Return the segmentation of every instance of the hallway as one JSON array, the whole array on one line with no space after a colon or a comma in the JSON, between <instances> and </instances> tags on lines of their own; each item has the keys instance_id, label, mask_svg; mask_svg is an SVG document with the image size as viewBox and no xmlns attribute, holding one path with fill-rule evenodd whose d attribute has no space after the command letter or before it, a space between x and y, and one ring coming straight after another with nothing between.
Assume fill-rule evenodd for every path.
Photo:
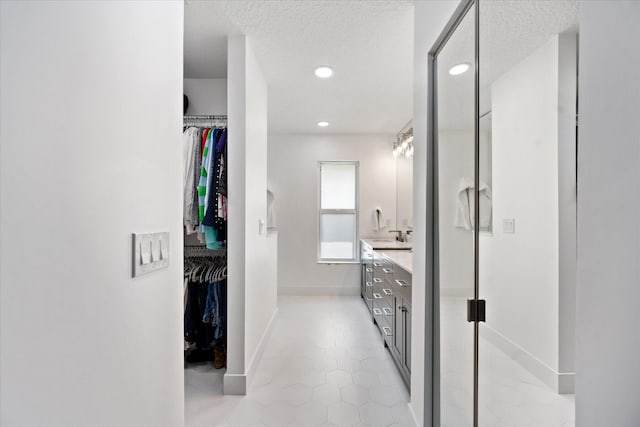
<instances>
[{"instance_id":1,"label":"hallway","mask_svg":"<svg viewBox=\"0 0 640 427\"><path fill-rule=\"evenodd\" d=\"M408 407L409 395L360 297L279 297L278 314L263 356L246 396L222 396L222 372L192 368L185 371L185 420L187 426L227 426L231 427L260 426L274 427L281 426L414 426Z\"/></svg>"}]
</instances>

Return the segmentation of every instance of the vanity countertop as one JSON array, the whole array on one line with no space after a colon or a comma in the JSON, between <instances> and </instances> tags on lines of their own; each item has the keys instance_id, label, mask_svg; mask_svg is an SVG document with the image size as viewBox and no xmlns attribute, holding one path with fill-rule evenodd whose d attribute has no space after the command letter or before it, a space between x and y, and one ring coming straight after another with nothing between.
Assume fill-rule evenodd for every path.
<instances>
[{"instance_id":1,"label":"vanity countertop","mask_svg":"<svg viewBox=\"0 0 640 427\"><path fill-rule=\"evenodd\" d=\"M371 238L369 239L361 239L361 241L370 247L375 250L382 250L386 249L399 250L412 250L412 243L402 242L397 241L393 239L381 239Z\"/></svg>"},{"instance_id":2,"label":"vanity countertop","mask_svg":"<svg viewBox=\"0 0 640 427\"><path fill-rule=\"evenodd\" d=\"M381 254L403 269L407 271L408 273L412 273L412 251L402 250L383 250Z\"/></svg>"}]
</instances>

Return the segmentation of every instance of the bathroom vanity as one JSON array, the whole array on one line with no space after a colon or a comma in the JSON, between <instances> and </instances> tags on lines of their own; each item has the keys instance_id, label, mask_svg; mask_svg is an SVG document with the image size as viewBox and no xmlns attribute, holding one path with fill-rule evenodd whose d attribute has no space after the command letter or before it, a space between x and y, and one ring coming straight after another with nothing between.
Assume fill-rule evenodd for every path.
<instances>
[{"instance_id":1,"label":"bathroom vanity","mask_svg":"<svg viewBox=\"0 0 640 427\"><path fill-rule=\"evenodd\" d=\"M361 283L361 295L369 311L383 338L384 344L390 352L406 385L410 388L411 356L411 300L412 278L412 259L411 244L389 240L362 239L361 244L361 264L362 268Z\"/></svg>"}]
</instances>

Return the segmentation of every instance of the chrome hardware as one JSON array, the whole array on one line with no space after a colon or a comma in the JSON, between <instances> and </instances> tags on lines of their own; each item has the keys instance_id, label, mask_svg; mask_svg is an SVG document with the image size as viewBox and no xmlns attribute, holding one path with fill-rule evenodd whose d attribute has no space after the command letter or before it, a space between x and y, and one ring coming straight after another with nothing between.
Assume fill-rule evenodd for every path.
<instances>
[{"instance_id":1,"label":"chrome hardware","mask_svg":"<svg viewBox=\"0 0 640 427\"><path fill-rule=\"evenodd\" d=\"M366 268L366 272L371 273L373 272L373 269L371 268Z\"/></svg>"},{"instance_id":2,"label":"chrome hardware","mask_svg":"<svg viewBox=\"0 0 640 427\"><path fill-rule=\"evenodd\" d=\"M374 308L373 311L374 315L377 315L378 316L382 314L381 310L378 308Z\"/></svg>"},{"instance_id":3,"label":"chrome hardware","mask_svg":"<svg viewBox=\"0 0 640 427\"><path fill-rule=\"evenodd\" d=\"M389 308L383 308L383 311L385 315L390 316L393 314L391 309Z\"/></svg>"},{"instance_id":4,"label":"chrome hardware","mask_svg":"<svg viewBox=\"0 0 640 427\"><path fill-rule=\"evenodd\" d=\"M395 281L400 287L404 287L408 286L407 282L404 280L397 280Z\"/></svg>"},{"instance_id":5,"label":"chrome hardware","mask_svg":"<svg viewBox=\"0 0 640 427\"><path fill-rule=\"evenodd\" d=\"M373 286L371 282L366 282L366 286L368 287L372 287Z\"/></svg>"},{"instance_id":6,"label":"chrome hardware","mask_svg":"<svg viewBox=\"0 0 640 427\"><path fill-rule=\"evenodd\" d=\"M373 280L375 281L373 282L380 283L382 282L382 279L380 278L374 278Z\"/></svg>"},{"instance_id":7,"label":"chrome hardware","mask_svg":"<svg viewBox=\"0 0 640 427\"><path fill-rule=\"evenodd\" d=\"M389 289L383 289L383 292L387 295L392 295L392 291Z\"/></svg>"},{"instance_id":8,"label":"chrome hardware","mask_svg":"<svg viewBox=\"0 0 640 427\"><path fill-rule=\"evenodd\" d=\"M379 267L383 265L380 263L375 262L373 264L375 267Z\"/></svg>"},{"instance_id":9,"label":"chrome hardware","mask_svg":"<svg viewBox=\"0 0 640 427\"><path fill-rule=\"evenodd\" d=\"M373 293L374 300L375 299L382 299L382 296L378 293Z\"/></svg>"},{"instance_id":10,"label":"chrome hardware","mask_svg":"<svg viewBox=\"0 0 640 427\"><path fill-rule=\"evenodd\" d=\"M383 268L383 272L389 274L393 272L393 269L389 268Z\"/></svg>"},{"instance_id":11,"label":"chrome hardware","mask_svg":"<svg viewBox=\"0 0 640 427\"><path fill-rule=\"evenodd\" d=\"M392 336L392 332L391 328L387 327L383 327L382 329L383 329L385 335L388 336Z\"/></svg>"}]
</instances>

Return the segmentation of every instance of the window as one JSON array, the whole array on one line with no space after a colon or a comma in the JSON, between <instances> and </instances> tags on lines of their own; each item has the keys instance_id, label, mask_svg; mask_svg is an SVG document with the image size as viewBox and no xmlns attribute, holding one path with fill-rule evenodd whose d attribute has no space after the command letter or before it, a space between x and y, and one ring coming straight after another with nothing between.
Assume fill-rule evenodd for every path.
<instances>
[{"instance_id":1,"label":"window","mask_svg":"<svg viewBox=\"0 0 640 427\"><path fill-rule=\"evenodd\" d=\"M343 162L319 162L319 217L318 262L357 262L357 256L358 217L357 213L358 199L358 162L353 161Z\"/></svg>"}]
</instances>

